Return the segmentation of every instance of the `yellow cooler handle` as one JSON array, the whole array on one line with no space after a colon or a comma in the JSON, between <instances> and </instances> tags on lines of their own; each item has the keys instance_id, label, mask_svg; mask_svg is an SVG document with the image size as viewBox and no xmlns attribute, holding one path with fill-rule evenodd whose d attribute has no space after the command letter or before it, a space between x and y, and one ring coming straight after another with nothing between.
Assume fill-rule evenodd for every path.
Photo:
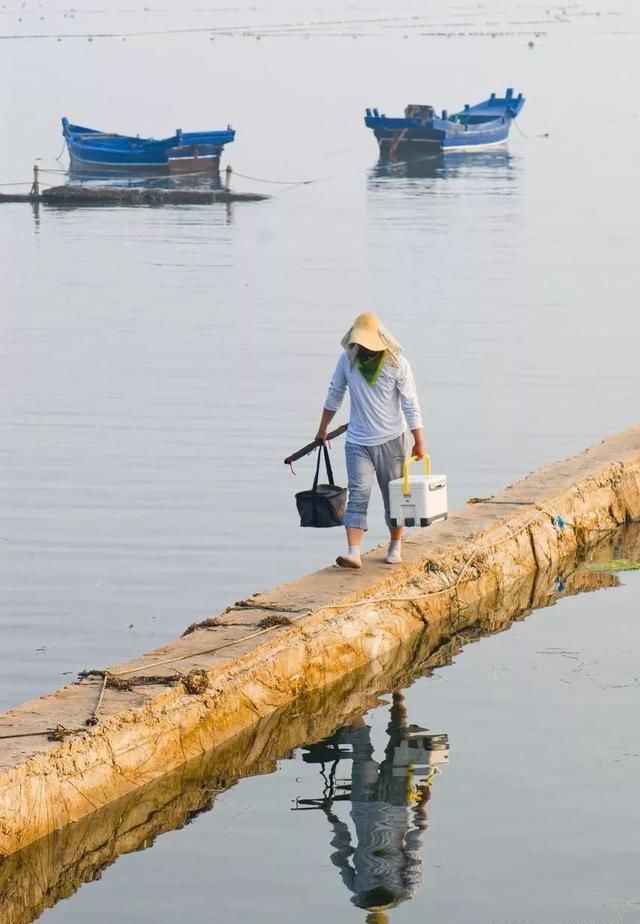
<instances>
[{"instance_id":1,"label":"yellow cooler handle","mask_svg":"<svg viewBox=\"0 0 640 924\"><path fill-rule=\"evenodd\" d=\"M403 494L407 497L411 492L409 484L409 467L412 461L418 461L417 457L413 456L409 456L405 461L403 465ZM429 455L425 454L423 457L426 476L431 474L431 460Z\"/></svg>"}]
</instances>

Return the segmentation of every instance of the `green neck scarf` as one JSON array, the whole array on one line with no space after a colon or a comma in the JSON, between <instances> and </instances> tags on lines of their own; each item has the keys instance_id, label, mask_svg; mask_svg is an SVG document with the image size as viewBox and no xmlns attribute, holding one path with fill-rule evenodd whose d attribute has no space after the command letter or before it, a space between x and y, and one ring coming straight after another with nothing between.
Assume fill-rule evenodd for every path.
<instances>
[{"instance_id":1,"label":"green neck scarf","mask_svg":"<svg viewBox=\"0 0 640 924\"><path fill-rule=\"evenodd\" d=\"M383 366L385 355L385 350L373 353L365 357L359 353L357 359L357 365L365 379L371 387L375 386Z\"/></svg>"}]
</instances>

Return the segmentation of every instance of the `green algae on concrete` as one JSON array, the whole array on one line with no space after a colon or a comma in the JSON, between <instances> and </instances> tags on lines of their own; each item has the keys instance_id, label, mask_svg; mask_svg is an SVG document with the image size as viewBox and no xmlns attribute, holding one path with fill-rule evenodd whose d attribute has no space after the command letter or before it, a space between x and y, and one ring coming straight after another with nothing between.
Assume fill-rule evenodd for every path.
<instances>
[{"instance_id":1,"label":"green algae on concrete","mask_svg":"<svg viewBox=\"0 0 640 924\"><path fill-rule=\"evenodd\" d=\"M594 572L622 572L627 571L640 570L640 561L633 561L629 559L613 559L609 561L588 563L583 566L586 570Z\"/></svg>"}]
</instances>

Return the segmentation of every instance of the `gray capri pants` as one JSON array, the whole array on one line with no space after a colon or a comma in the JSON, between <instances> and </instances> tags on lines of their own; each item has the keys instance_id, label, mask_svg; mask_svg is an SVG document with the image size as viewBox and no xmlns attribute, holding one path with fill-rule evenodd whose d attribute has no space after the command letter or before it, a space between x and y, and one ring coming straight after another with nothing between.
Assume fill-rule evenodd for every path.
<instances>
[{"instance_id":1,"label":"gray capri pants","mask_svg":"<svg viewBox=\"0 0 640 924\"><path fill-rule=\"evenodd\" d=\"M401 436L380 445L370 446L347 442L345 447L348 482L348 501L344 521L345 527L354 527L367 530L367 512L375 473L383 498L386 524L390 526L388 482L402 476L403 464L407 454L407 435L405 431Z\"/></svg>"}]
</instances>

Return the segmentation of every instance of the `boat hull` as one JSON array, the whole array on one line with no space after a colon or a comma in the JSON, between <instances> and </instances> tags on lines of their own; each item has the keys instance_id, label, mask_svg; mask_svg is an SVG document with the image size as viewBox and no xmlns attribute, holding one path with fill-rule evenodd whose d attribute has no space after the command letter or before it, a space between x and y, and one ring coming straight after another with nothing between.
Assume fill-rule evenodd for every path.
<instances>
[{"instance_id":1,"label":"boat hull","mask_svg":"<svg viewBox=\"0 0 640 924\"><path fill-rule=\"evenodd\" d=\"M473 133L463 138L445 139L414 137L408 137L398 141L392 137L376 136L379 144L380 155L383 160L418 158L428 156L436 156L444 152L465 152L495 149L505 145L508 140L508 127L507 131L479 137Z\"/></svg>"},{"instance_id":2,"label":"boat hull","mask_svg":"<svg viewBox=\"0 0 640 924\"><path fill-rule=\"evenodd\" d=\"M208 156L200 157L196 156L192 158L169 159L168 169L171 174L200 173L219 173L220 156Z\"/></svg>"},{"instance_id":3,"label":"boat hull","mask_svg":"<svg viewBox=\"0 0 640 924\"><path fill-rule=\"evenodd\" d=\"M101 174L136 173L147 175L156 174L160 175L168 173L168 163L143 163L122 161L117 163L86 157L81 157L74 153L68 147L71 170L78 173L97 173Z\"/></svg>"},{"instance_id":4,"label":"boat hull","mask_svg":"<svg viewBox=\"0 0 640 924\"><path fill-rule=\"evenodd\" d=\"M144 176L151 175L175 175L195 173L206 174L218 174L220 167L220 155L200 156L174 158L168 158L167 162L159 164L150 163L141 165L137 163L124 163L116 164L97 161L88 161L70 155L70 167L73 172L80 174L139 174Z\"/></svg>"}]
</instances>

